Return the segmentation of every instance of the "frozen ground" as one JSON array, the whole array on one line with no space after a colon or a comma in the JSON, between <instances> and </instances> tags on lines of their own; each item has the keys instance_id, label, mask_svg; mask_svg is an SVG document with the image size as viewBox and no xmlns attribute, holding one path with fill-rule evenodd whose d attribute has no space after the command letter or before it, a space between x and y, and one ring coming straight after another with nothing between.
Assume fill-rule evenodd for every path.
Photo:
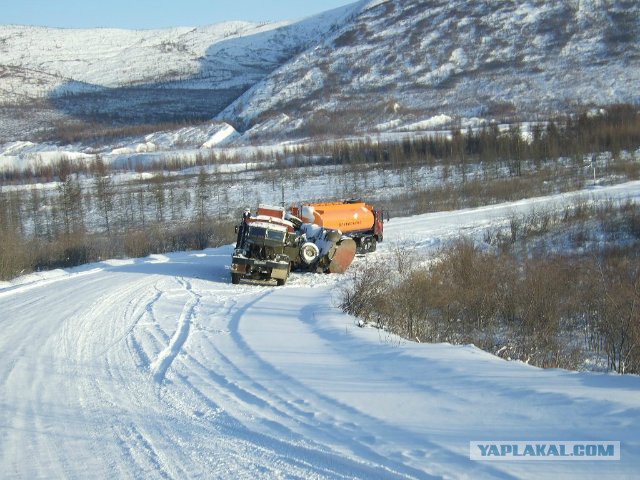
<instances>
[{"instance_id":1,"label":"frozen ground","mask_svg":"<svg viewBox=\"0 0 640 480\"><path fill-rule=\"evenodd\" d=\"M261 284L230 285L228 268L231 247L203 251L99 263L66 271L47 272L0 285L0 430L0 476L4 478L417 478L635 478L640 468L640 377L540 369L499 359L470 346L411 344L373 329L362 329L336 308L341 276L294 274L288 286L279 288ZM393 219L388 223L386 241L376 255L387 255L398 243L407 242L425 251L453 236L479 234L484 228L501 224L513 213L562 203L575 193L463 211ZM597 440L622 442L620 462L470 462L469 442L475 440ZM581 193L592 198L622 197L640 199L640 181Z\"/></svg>"}]
</instances>

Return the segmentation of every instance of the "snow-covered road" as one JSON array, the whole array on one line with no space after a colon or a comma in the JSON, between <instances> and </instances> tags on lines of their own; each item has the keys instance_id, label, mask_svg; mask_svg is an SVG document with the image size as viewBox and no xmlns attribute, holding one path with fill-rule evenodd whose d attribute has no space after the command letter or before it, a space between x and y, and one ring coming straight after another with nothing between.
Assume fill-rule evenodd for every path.
<instances>
[{"instance_id":1,"label":"snow-covered road","mask_svg":"<svg viewBox=\"0 0 640 480\"><path fill-rule=\"evenodd\" d=\"M418 478L447 477L490 478L634 478L640 470L640 377L542 370L498 359L471 346L411 344L372 329L362 329L336 308L340 276L295 274L286 287L229 283L230 247L105 263L24 278L0 288L0 478ZM621 441L621 461L479 462L469 460L470 440L588 440ZM409 238L428 247L462 231L469 233L504 221L511 213L560 203L568 195L451 213L392 220L387 224L387 245ZM640 182L594 190L586 195L640 197Z\"/></svg>"}]
</instances>

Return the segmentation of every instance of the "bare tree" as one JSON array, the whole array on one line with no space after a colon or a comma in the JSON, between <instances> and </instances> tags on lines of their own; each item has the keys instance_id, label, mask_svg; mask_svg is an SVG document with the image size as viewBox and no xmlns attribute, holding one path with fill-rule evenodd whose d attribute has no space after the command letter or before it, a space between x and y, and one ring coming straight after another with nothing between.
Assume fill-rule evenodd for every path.
<instances>
[{"instance_id":1,"label":"bare tree","mask_svg":"<svg viewBox=\"0 0 640 480\"><path fill-rule=\"evenodd\" d=\"M207 175L203 167L201 168L197 178L196 193L196 218L198 229L198 244L201 249L207 246L206 230L207 216L207 212L206 207L209 196L209 187L207 183Z\"/></svg>"},{"instance_id":2,"label":"bare tree","mask_svg":"<svg viewBox=\"0 0 640 480\"><path fill-rule=\"evenodd\" d=\"M41 215L42 204L41 191L34 187L31 190L30 207L30 211L33 228L33 237L41 237L43 228L42 221L42 213Z\"/></svg>"},{"instance_id":3,"label":"bare tree","mask_svg":"<svg viewBox=\"0 0 640 480\"><path fill-rule=\"evenodd\" d=\"M108 235L111 235L110 218L111 212L113 211L115 190L111 176L110 176L106 166L100 157L95 161L94 185L98 208L100 211L105 223L105 227Z\"/></svg>"},{"instance_id":4,"label":"bare tree","mask_svg":"<svg viewBox=\"0 0 640 480\"><path fill-rule=\"evenodd\" d=\"M63 228L65 234L70 235L75 230L81 229L84 225L83 220L82 193L79 181L71 175L65 176L63 181L61 176L62 183L58 187L59 196L58 199L58 206L62 214Z\"/></svg>"},{"instance_id":5,"label":"bare tree","mask_svg":"<svg viewBox=\"0 0 640 480\"><path fill-rule=\"evenodd\" d=\"M166 185L164 173L160 172L159 174L153 177L151 188L154 200L156 215L156 221L160 223L164 222L164 210L166 201L165 192Z\"/></svg>"}]
</instances>

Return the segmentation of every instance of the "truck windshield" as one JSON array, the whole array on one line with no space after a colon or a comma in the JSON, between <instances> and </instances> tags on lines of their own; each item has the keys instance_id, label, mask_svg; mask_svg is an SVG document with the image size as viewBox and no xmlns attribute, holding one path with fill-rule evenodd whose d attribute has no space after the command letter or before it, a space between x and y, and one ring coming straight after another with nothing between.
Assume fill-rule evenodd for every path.
<instances>
[{"instance_id":1,"label":"truck windshield","mask_svg":"<svg viewBox=\"0 0 640 480\"><path fill-rule=\"evenodd\" d=\"M285 232L281 231L268 229L260 227L251 227L249 232L249 236L259 238L264 238L275 241L282 242L285 240Z\"/></svg>"},{"instance_id":2,"label":"truck windshield","mask_svg":"<svg viewBox=\"0 0 640 480\"><path fill-rule=\"evenodd\" d=\"M274 241L283 242L285 238L285 232L272 230L267 230L267 238Z\"/></svg>"}]
</instances>

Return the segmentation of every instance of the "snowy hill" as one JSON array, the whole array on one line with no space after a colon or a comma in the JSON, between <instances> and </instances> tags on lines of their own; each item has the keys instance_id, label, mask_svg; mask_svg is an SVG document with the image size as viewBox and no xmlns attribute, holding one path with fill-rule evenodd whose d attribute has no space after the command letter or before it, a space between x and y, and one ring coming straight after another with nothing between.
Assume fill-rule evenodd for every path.
<instances>
[{"instance_id":1,"label":"snowy hill","mask_svg":"<svg viewBox=\"0 0 640 480\"><path fill-rule=\"evenodd\" d=\"M442 128L462 117L477 123L476 117L525 120L586 106L640 101L637 86L640 82L640 5L635 0L550 2L540 0L492 2L487 0L365 0L297 22L266 24L231 22L208 27L139 31L105 29L71 30L0 25L0 140L32 140L35 133L62 121L146 123L212 119L228 122L243 134L235 143L294 139L337 134L362 134Z\"/></svg>"},{"instance_id":2,"label":"snowy hill","mask_svg":"<svg viewBox=\"0 0 640 480\"><path fill-rule=\"evenodd\" d=\"M351 21L315 48L301 54L254 87L220 115L249 127L278 119L278 131L296 130L307 135L342 132L369 132L392 129L440 115L498 118L512 116L526 117L566 110L581 105L639 101L640 65L640 4L632 0L615 1L586 0L567 2L548 2L543 0L491 2L486 0L375 0L367 3ZM259 125L254 133L265 135Z\"/></svg>"},{"instance_id":3,"label":"snowy hill","mask_svg":"<svg viewBox=\"0 0 640 480\"><path fill-rule=\"evenodd\" d=\"M635 478L640 467L640 377L540 369L518 362L507 362L471 346L412 343L371 328L357 328L355 320L335 308L343 275L294 274L285 288L258 284L231 285L228 268L232 247L132 260L113 260L69 270L39 273L0 286L0 400L0 478L219 478L248 479L296 478L313 479L546 478ZM394 255L394 248L407 237L421 238L425 249L460 234L479 235L490 225L507 224L511 214L560 203L578 195L567 194L469 210L392 219L386 226L385 239L376 255ZM620 461L471 461L469 441L620 441ZM590 191L594 198L640 198L640 183L632 183Z\"/></svg>"},{"instance_id":4,"label":"snowy hill","mask_svg":"<svg viewBox=\"0 0 640 480\"><path fill-rule=\"evenodd\" d=\"M36 110L52 116L71 115L94 121L117 119L144 121L179 120L183 118L211 118L247 89L297 54L314 45L346 17L350 15L354 7L343 7L302 21L259 24L244 22L231 22L199 28L179 28L160 30L70 29L12 26L0 26L0 104L5 107L36 105ZM15 122L13 110L5 111L6 122ZM5 124L2 133L18 135Z\"/></svg>"}]
</instances>

